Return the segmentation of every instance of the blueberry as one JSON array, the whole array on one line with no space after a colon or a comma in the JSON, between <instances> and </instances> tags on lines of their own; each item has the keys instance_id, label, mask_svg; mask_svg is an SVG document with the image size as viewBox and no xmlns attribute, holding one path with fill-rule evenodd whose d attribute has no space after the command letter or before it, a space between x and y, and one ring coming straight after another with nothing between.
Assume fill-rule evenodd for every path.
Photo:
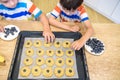
<instances>
[{"instance_id":1,"label":"blueberry","mask_svg":"<svg viewBox=\"0 0 120 80\"><path fill-rule=\"evenodd\" d=\"M103 43L99 40L95 39L97 38L91 38L93 39L89 39L86 43L86 45L90 46L92 50L90 51L95 53L97 54L100 53L104 50L103 46L104 47Z\"/></svg>"},{"instance_id":2,"label":"blueberry","mask_svg":"<svg viewBox=\"0 0 120 80\"><path fill-rule=\"evenodd\" d=\"M7 31L11 29L7 28L5 28L6 31L7 29Z\"/></svg>"},{"instance_id":3,"label":"blueberry","mask_svg":"<svg viewBox=\"0 0 120 80\"><path fill-rule=\"evenodd\" d=\"M13 31L9 32L13 35L14 35L14 32Z\"/></svg>"},{"instance_id":4,"label":"blueberry","mask_svg":"<svg viewBox=\"0 0 120 80\"><path fill-rule=\"evenodd\" d=\"M11 27L11 31L18 32L16 28L15 27Z\"/></svg>"},{"instance_id":5,"label":"blueberry","mask_svg":"<svg viewBox=\"0 0 120 80\"><path fill-rule=\"evenodd\" d=\"M7 38L7 35L3 36L6 38Z\"/></svg>"}]
</instances>

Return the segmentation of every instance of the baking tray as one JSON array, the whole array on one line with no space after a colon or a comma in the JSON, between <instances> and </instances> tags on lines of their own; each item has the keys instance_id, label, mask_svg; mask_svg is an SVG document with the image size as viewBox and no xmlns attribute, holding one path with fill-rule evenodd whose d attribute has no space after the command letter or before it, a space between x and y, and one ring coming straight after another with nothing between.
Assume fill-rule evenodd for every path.
<instances>
[{"instance_id":1,"label":"baking tray","mask_svg":"<svg viewBox=\"0 0 120 80\"><path fill-rule=\"evenodd\" d=\"M39 38L40 36L40 38L42 37L43 39L42 32L38 31L40 32L36 31L21 31L19 35L17 40L15 49L13 57L11 64L10 71L9 69L8 79L6 80L89 80L89 74L87 65L86 58L84 51L84 47L83 46L80 50L76 50L75 52L76 56L76 61L78 73L78 78L64 79L56 79L58 78L54 79L48 79L50 78L46 79L18 79L19 73L20 62L21 58L22 52L24 41L24 40L26 37ZM53 32L56 38L70 38L76 40L80 38L81 38L82 35L78 32Z\"/></svg>"}]
</instances>

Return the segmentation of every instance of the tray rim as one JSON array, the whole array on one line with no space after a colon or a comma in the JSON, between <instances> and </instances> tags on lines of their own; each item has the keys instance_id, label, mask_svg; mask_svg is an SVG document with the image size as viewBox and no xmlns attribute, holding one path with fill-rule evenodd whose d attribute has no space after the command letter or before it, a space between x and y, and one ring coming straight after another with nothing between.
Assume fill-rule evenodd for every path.
<instances>
[{"instance_id":1,"label":"tray rim","mask_svg":"<svg viewBox=\"0 0 120 80\"><path fill-rule=\"evenodd\" d=\"M19 47L18 43L19 44L20 43L20 39L22 35L22 33L27 32L27 33L30 32L34 32L32 33L37 32L43 33L42 32L44 31L21 31L19 34L18 38L17 39L14 52L13 56L10 67L8 75L7 80L13 80L11 78L13 71L12 71L14 68L15 63L15 59L17 55L16 56L17 52L17 49L15 49ZM90 80L89 75L88 67L87 62L86 55L85 54L85 50L84 45L81 49L83 52L83 60L84 58L83 63L85 67L83 68L85 68L86 78L85 80ZM55 32L55 31L52 33L71 33L71 32L57 32L59 31ZM64 79L67 80L77 80L79 79L75 79L71 78L73 79ZM82 37L81 33L77 32L73 32L72 33L76 33L81 35ZM57 80L65 80L63 79L54 79ZM44 80L51 80L49 79L41 79ZM23 80L23 79L16 79L19 80ZM34 80L39 80L37 79L31 79ZM25 78L24 80L27 80ZM30 78L29 80L31 80ZM76 54L76 51L75 52ZM53 80L53 79L52 78L52 80Z\"/></svg>"}]
</instances>

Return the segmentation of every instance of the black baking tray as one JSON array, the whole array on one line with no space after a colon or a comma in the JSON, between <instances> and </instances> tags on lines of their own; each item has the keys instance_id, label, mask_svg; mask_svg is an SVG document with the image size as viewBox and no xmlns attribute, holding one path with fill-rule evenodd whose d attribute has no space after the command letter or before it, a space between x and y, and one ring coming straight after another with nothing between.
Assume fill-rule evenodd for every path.
<instances>
[{"instance_id":1,"label":"black baking tray","mask_svg":"<svg viewBox=\"0 0 120 80\"><path fill-rule=\"evenodd\" d=\"M41 32L39 31L40 32L36 31L21 31L17 39L16 45L13 57L11 64L11 65L8 76L7 80L90 80L89 78L89 74L87 65L86 58L84 51L84 47L83 46L80 50L76 50L75 52L76 56L76 61L78 73L78 77L80 78L63 79L56 79L58 78L54 79L18 79L19 73L20 62L22 51L23 46L24 42L24 40L26 37L30 37L35 38L43 37L42 34L42 30ZM70 38L76 40L82 37L81 33L77 32L53 32L56 38Z\"/></svg>"}]
</instances>

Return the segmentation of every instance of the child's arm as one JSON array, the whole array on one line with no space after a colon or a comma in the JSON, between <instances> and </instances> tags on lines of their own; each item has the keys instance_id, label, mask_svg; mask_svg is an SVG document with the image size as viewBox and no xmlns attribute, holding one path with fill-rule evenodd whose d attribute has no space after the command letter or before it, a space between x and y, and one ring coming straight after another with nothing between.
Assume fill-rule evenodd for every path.
<instances>
[{"instance_id":1,"label":"child's arm","mask_svg":"<svg viewBox=\"0 0 120 80\"><path fill-rule=\"evenodd\" d=\"M26 2L28 11L30 14L31 12L32 16L33 14L36 19L39 18L43 26L43 35L44 37L46 42L52 42L53 41L55 37L53 33L51 31L49 25L48 20L44 13L38 8L30 1L24 0Z\"/></svg>"},{"instance_id":2,"label":"child's arm","mask_svg":"<svg viewBox=\"0 0 120 80\"><path fill-rule=\"evenodd\" d=\"M43 26L43 35L45 39L46 42L53 42L55 38L54 34L52 33L49 25L48 20L44 13L42 13L39 18L40 18L40 20Z\"/></svg>"},{"instance_id":3,"label":"child's arm","mask_svg":"<svg viewBox=\"0 0 120 80\"><path fill-rule=\"evenodd\" d=\"M90 22L88 21L90 20L86 20L85 22L84 20L85 27L87 28L86 32L80 39L75 41L71 44L71 48L75 49L73 50L79 50L82 46L83 48L83 46L86 42L92 35L94 32L94 31Z\"/></svg>"},{"instance_id":4,"label":"child's arm","mask_svg":"<svg viewBox=\"0 0 120 80\"><path fill-rule=\"evenodd\" d=\"M70 26L56 20L54 16L51 15L49 18L49 23L54 26L67 30L74 32L75 32L79 31L80 27L76 25L74 26Z\"/></svg>"},{"instance_id":5,"label":"child's arm","mask_svg":"<svg viewBox=\"0 0 120 80\"><path fill-rule=\"evenodd\" d=\"M4 28L0 25L0 32L4 32Z\"/></svg>"}]
</instances>

